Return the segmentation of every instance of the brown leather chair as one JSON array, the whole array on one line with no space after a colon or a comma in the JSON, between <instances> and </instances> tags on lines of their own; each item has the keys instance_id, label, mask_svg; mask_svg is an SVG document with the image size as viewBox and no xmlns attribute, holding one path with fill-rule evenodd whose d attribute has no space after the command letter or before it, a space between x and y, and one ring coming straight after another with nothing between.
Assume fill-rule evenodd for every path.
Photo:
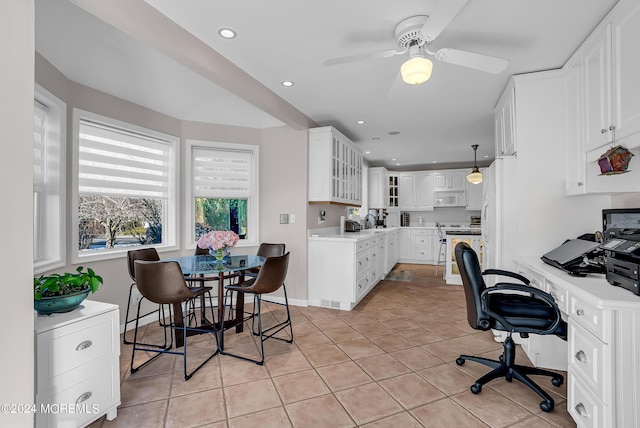
<instances>
[{"instance_id":1,"label":"brown leather chair","mask_svg":"<svg viewBox=\"0 0 640 428\"><path fill-rule=\"evenodd\" d=\"M127 263L129 275L133 282L130 286L127 306L123 336L123 344L133 344L127 337L128 325L136 321L136 318L129 318L130 312L130 308L132 305L133 290L136 285L136 280L134 268L134 264L135 260L141 260L156 261L160 260L159 256L155 248L146 248L142 249L131 250L127 252ZM159 306L159 307L139 316L145 317L156 312L158 313L158 321L159 325L164 327L164 321L166 314L164 306ZM147 343L146 346L153 346L163 348L167 346L167 333L165 330L164 335L164 344L153 344ZM138 302L138 306L142 303Z\"/></svg>"},{"instance_id":2,"label":"brown leather chair","mask_svg":"<svg viewBox=\"0 0 640 428\"><path fill-rule=\"evenodd\" d=\"M285 289L285 297L286 319L282 321L276 320L276 324L263 329L262 320L262 296L276 291L282 287L286 278L289 260L289 252L285 255L268 257L255 278L249 279L236 285L225 285L227 295L224 300L229 302L229 313L232 313L231 306L232 299L230 294L234 292L254 295L254 302L252 316L252 333L260 338L259 350L261 359L253 359L230 353L224 350L224 332L222 332L220 345L221 353L254 362L259 365L264 364L264 341L271 338L291 343L293 342L293 333L287 295ZM282 338L275 335L289 326L289 338Z\"/></svg>"},{"instance_id":3,"label":"brown leather chair","mask_svg":"<svg viewBox=\"0 0 640 428\"><path fill-rule=\"evenodd\" d=\"M136 321L131 362L131 374L135 372L164 353L183 355L184 379L189 380L193 374L218 353L218 341L217 330L213 321L214 317L212 301L210 291L213 287L188 287L178 261L150 261L136 260L134 263L137 286L140 292L146 299L159 305L173 305L173 313L169 312L169 326L174 332L176 336L180 335L180 340L176 340L178 348L183 346L183 352L169 350L173 347L173 336L170 344L163 349L149 348L137 342L139 315ZM202 333L213 333L215 340L214 352L188 374L187 370L187 340L188 336ZM201 325L191 327L187 321L187 307L193 300L208 297L211 320L205 324L206 316L202 317ZM136 367L134 365L136 351L142 351L156 353L155 355ZM202 312L206 311L207 307L201 307ZM141 310L138 306L138 315Z\"/></svg>"}]
</instances>

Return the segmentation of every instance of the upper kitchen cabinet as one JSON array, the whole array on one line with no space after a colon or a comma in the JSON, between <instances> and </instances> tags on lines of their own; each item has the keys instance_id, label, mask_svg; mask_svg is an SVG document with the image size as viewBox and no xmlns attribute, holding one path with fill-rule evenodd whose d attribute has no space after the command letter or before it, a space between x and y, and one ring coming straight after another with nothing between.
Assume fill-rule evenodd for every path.
<instances>
[{"instance_id":1,"label":"upper kitchen cabinet","mask_svg":"<svg viewBox=\"0 0 640 428\"><path fill-rule=\"evenodd\" d=\"M359 149L347 138L333 127L309 128L309 202L339 204L351 206L360 206L362 202L362 192L363 156Z\"/></svg>"},{"instance_id":2,"label":"upper kitchen cabinet","mask_svg":"<svg viewBox=\"0 0 640 428\"><path fill-rule=\"evenodd\" d=\"M369 208L377 209L385 207L387 190L386 187L387 170L382 167L370 167L368 171L368 202Z\"/></svg>"},{"instance_id":3,"label":"upper kitchen cabinet","mask_svg":"<svg viewBox=\"0 0 640 428\"><path fill-rule=\"evenodd\" d=\"M515 85L511 80L499 100L494 110L495 141L496 147L496 157L512 156L516 154L517 150L516 139L516 121L515 113L516 115Z\"/></svg>"},{"instance_id":4,"label":"upper kitchen cabinet","mask_svg":"<svg viewBox=\"0 0 640 428\"><path fill-rule=\"evenodd\" d=\"M465 191L466 175L465 170L443 170L434 173L433 184L434 182L434 191Z\"/></svg>"},{"instance_id":5,"label":"upper kitchen cabinet","mask_svg":"<svg viewBox=\"0 0 640 428\"><path fill-rule=\"evenodd\" d=\"M434 207L433 182L433 174L430 172L407 172L399 174L399 198L400 210L405 211L432 211Z\"/></svg>"},{"instance_id":6,"label":"upper kitchen cabinet","mask_svg":"<svg viewBox=\"0 0 640 428\"><path fill-rule=\"evenodd\" d=\"M387 176L387 208L394 209L398 209L400 205L399 204L399 175L396 173L388 173Z\"/></svg>"},{"instance_id":7,"label":"upper kitchen cabinet","mask_svg":"<svg viewBox=\"0 0 640 428\"><path fill-rule=\"evenodd\" d=\"M640 38L640 6L637 2L624 0L615 7L564 66L564 113L567 148L567 167L566 194L573 195L592 193L640 192L640 169L637 165L640 160L640 106L640 86L637 81L640 74L640 59L637 54L637 42ZM637 156L632 159L628 173L612 176L602 176L596 160L610 148L619 144L629 149Z\"/></svg>"},{"instance_id":8,"label":"upper kitchen cabinet","mask_svg":"<svg viewBox=\"0 0 640 428\"><path fill-rule=\"evenodd\" d=\"M483 182L475 184L469 182L465 180L466 186L466 211L479 211L482 209L483 189ZM482 169L479 171L484 172L484 170Z\"/></svg>"}]
</instances>

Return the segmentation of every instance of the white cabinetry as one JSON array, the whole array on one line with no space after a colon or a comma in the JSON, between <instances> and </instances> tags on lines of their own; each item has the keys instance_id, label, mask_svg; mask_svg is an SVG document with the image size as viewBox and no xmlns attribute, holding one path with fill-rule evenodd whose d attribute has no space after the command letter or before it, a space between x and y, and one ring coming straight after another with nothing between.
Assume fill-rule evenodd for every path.
<instances>
[{"instance_id":1,"label":"white cabinetry","mask_svg":"<svg viewBox=\"0 0 640 428\"><path fill-rule=\"evenodd\" d=\"M399 232L399 242L400 246L399 251L399 259L403 262L407 262L407 260L411 258L411 233L409 228L401 228Z\"/></svg>"},{"instance_id":2,"label":"white cabinetry","mask_svg":"<svg viewBox=\"0 0 640 428\"><path fill-rule=\"evenodd\" d=\"M400 210L407 211L430 211L434 209L433 180L433 176L431 172L408 172L399 174L399 196Z\"/></svg>"},{"instance_id":3,"label":"white cabinetry","mask_svg":"<svg viewBox=\"0 0 640 428\"><path fill-rule=\"evenodd\" d=\"M434 172L433 189L435 191L465 191L466 175L464 170L445 170L441 171Z\"/></svg>"},{"instance_id":4,"label":"white cabinetry","mask_svg":"<svg viewBox=\"0 0 640 428\"><path fill-rule=\"evenodd\" d=\"M322 127L309 129L309 202L342 204L352 206L360 206L362 202L362 171L363 157L359 149L348 139L333 127Z\"/></svg>"},{"instance_id":5,"label":"white cabinetry","mask_svg":"<svg viewBox=\"0 0 640 428\"><path fill-rule=\"evenodd\" d=\"M400 243L400 230L393 230L387 234L386 251L386 260L384 273L387 274L391 271L399 259Z\"/></svg>"},{"instance_id":6,"label":"white cabinetry","mask_svg":"<svg viewBox=\"0 0 640 428\"><path fill-rule=\"evenodd\" d=\"M413 259L423 263L432 263L434 258L433 255L434 251L433 246L433 229L411 229L411 259Z\"/></svg>"},{"instance_id":7,"label":"white cabinetry","mask_svg":"<svg viewBox=\"0 0 640 428\"><path fill-rule=\"evenodd\" d=\"M516 92L515 86L511 80L503 93L496 106L494 112L494 117L496 153L496 157L511 156L517 153L516 122L516 106L515 102Z\"/></svg>"},{"instance_id":8,"label":"white cabinetry","mask_svg":"<svg viewBox=\"0 0 640 428\"><path fill-rule=\"evenodd\" d=\"M399 174L389 173L387 175L387 208L394 209L398 209L400 205L399 204Z\"/></svg>"},{"instance_id":9,"label":"white cabinetry","mask_svg":"<svg viewBox=\"0 0 640 428\"><path fill-rule=\"evenodd\" d=\"M567 171L567 194L633 192L640 190L640 170L637 166L638 156L632 159L628 173L615 176L601 176L597 160L610 146L621 144L639 156L640 138L640 85L636 84L640 69L640 59L637 54L637 41L640 37L640 3L622 0L600 24L564 67L565 77L565 115L569 148Z\"/></svg>"},{"instance_id":10,"label":"white cabinetry","mask_svg":"<svg viewBox=\"0 0 640 428\"><path fill-rule=\"evenodd\" d=\"M387 190L386 179L387 169L380 167L368 168L368 205L370 209L376 209L385 207Z\"/></svg>"},{"instance_id":11,"label":"white cabinetry","mask_svg":"<svg viewBox=\"0 0 640 428\"><path fill-rule=\"evenodd\" d=\"M346 310L352 310L357 304L387 273L387 234L394 232L382 231L374 234L351 238L309 238L308 266L309 305Z\"/></svg>"},{"instance_id":12,"label":"white cabinetry","mask_svg":"<svg viewBox=\"0 0 640 428\"><path fill-rule=\"evenodd\" d=\"M608 284L603 277L572 278L561 271L544 264L537 258L527 258L518 261L518 270L526 274L531 272L538 277L539 287L553 295L569 327L567 341L538 348L541 364L535 364L545 367L544 361L564 352L568 361L567 398L567 409L578 427L635 427L640 419L640 410L636 404L640 398L640 362L636 356L640 346L640 331L634 327L640 325L640 298L625 289Z\"/></svg>"},{"instance_id":13,"label":"white cabinetry","mask_svg":"<svg viewBox=\"0 0 640 428\"><path fill-rule=\"evenodd\" d=\"M74 409L66 411L36 412L36 427L86 426L106 413L108 420L113 420L117 414L117 407L120 403L119 349L119 311L117 305L85 300L80 307L68 313L45 316L37 316L35 322L36 344L36 405L38 409L47 405L71 405Z\"/></svg>"},{"instance_id":14,"label":"white cabinetry","mask_svg":"<svg viewBox=\"0 0 640 428\"><path fill-rule=\"evenodd\" d=\"M480 211L482 208L483 184L482 182L477 184L469 183L465 178L466 186L466 210L470 211L475 210ZM485 170L481 169L480 171L482 172Z\"/></svg>"}]
</instances>

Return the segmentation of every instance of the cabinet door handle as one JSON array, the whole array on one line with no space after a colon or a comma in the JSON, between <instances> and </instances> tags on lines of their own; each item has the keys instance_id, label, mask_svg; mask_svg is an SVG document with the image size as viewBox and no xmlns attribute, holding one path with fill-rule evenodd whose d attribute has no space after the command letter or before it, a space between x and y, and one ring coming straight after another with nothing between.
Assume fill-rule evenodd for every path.
<instances>
[{"instance_id":1,"label":"cabinet door handle","mask_svg":"<svg viewBox=\"0 0 640 428\"><path fill-rule=\"evenodd\" d=\"M583 186L583 182L578 182L577 185L578 187Z\"/></svg>"},{"instance_id":2,"label":"cabinet door handle","mask_svg":"<svg viewBox=\"0 0 640 428\"><path fill-rule=\"evenodd\" d=\"M615 130L615 126L613 125L612 124L609 128L610 132L611 131Z\"/></svg>"},{"instance_id":3,"label":"cabinet door handle","mask_svg":"<svg viewBox=\"0 0 640 428\"><path fill-rule=\"evenodd\" d=\"M586 364L588 361L586 354L585 355L584 351L581 350L575 354L575 358L579 361Z\"/></svg>"},{"instance_id":4,"label":"cabinet door handle","mask_svg":"<svg viewBox=\"0 0 640 428\"><path fill-rule=\"evenodd\" d=\"M583 316L585 312L584 311L584 310L580 308L579 310L578 308L576 312L577 316Z\"/></svg>"},{"instance_id":5,"label":"cabinet door handle","mask_svg":"<svg viewBox=\"0 0 640 428\"><path fill-rule=\"evenodd\" d=\"M77 399L76 398L75 404L79 404L89 399L92 395L93 394L89 391L82 393Z\"/></svg>"},{"instance_id":6,"label":"cabinet door handle","mask_svg":"<svg viewBox=\"0 0 640 428\"><path fill-rule=\"evenodd\" d=\"M581 416L585 418L588 418L589 416L585 406L584 407L583 403L578 403L575 407L576 412Z\"/></svg>"},{"instance_id":7,"label":"cabinet door handle","mask_svg":"<svg viewBox=\"0 0 640 428\"><path fill-rule=\"evenodd\" d=\"M603 134L607 132L607 129L603 128L602 130L601 128L601 133Z\"/></svg>"},{"instance_id":8,"label":"cabinet door handle","mask_svg":"<svg viewBox=\"0 0 640 428\"><path fill-rule=\"evenodd\" d=\"M92 346L92 341L88 340L82 342L76 347L76 351L81 351L88 348Z\"/></svg>"}]
</instances>

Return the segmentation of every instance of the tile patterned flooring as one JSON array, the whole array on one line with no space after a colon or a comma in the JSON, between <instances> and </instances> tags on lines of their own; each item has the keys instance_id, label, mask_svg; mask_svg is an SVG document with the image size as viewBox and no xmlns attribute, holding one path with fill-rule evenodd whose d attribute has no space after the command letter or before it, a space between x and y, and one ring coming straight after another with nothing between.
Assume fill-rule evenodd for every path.
<instances>
[{"instance_id":1,"label":"tile patterned flooring","mask_svg":"<svg viewBox=\"0 0 640 428\"><path fill-rule=\"evenodd\" d=\"M454 361L461 353L497 358L502 349L489 332L478 332L468 327L462 286L446 285L435 273L435 266L401 264L396 269L415 272L412 282L382 281L352 312L313 307L292 307L294 344L271 340L265 342L266 362L264 367L227 356L216 356L186 383L182 376L182 356L163 355L133 375L129 372L131 345L121 345L121 404L114 422L103 418L91 424L91 428L130 427L187 427L232 428L255 427L467 427L576 427L566 409L566 384L557 389L545 378L535 377L555 399L555 410L547 414L539 409L539 397L517 381L493 380L477 396L469 390L475 379L489 371L488 367L469 361L459 368ZM243 334L225 334L225 345L229 351L250 353L258 350L246 327ZM189 339L190 358L204 355L215 342L210 335ZM154 322L145 329L145 339L160 338L161 331ZM531 364L519 348L516 359L519 364ZM277 314L283 307L273 304L269 307Z\"/></svg>"}]
</instances>

